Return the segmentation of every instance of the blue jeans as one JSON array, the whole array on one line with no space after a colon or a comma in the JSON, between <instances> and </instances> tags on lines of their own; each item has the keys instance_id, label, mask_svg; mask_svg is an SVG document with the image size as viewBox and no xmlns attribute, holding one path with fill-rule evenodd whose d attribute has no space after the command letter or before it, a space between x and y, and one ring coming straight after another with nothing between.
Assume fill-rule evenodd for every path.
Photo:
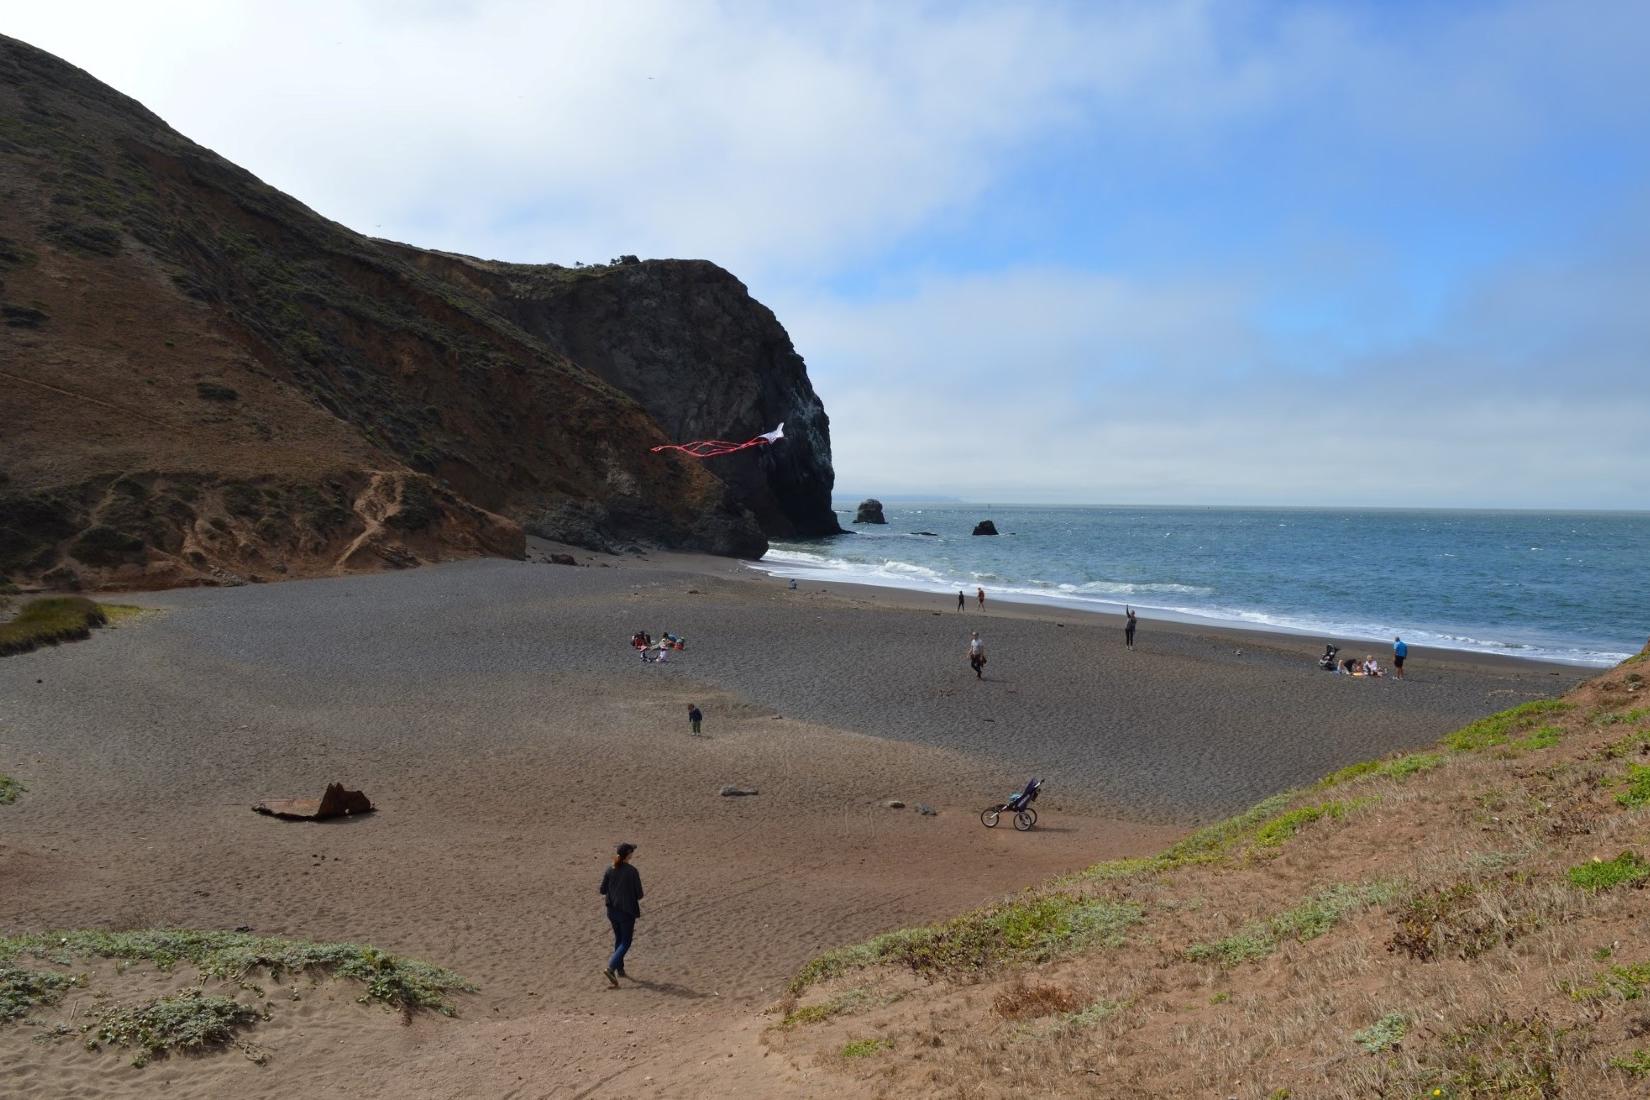
<instances>
[{"instance_id":1,"label":"blue jeans","mask_svg":"<svg viewBox=\"0 0 1650 1100\"><path fill-rule=\"evenodd\" d=\"M606 911L614 933L614 950L608 962L608 970L623 970L625 956L631 945L636 921L636 917L610 907Z\"/></svg>"}]
</instances>

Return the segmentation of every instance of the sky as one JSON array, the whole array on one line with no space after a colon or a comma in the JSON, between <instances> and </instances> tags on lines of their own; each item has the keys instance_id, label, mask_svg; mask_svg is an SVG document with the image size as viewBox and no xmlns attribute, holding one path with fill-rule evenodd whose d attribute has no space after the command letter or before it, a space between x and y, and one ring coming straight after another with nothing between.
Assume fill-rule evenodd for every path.
<instances>
[{"instance_id":1,"label":"sky","mask_svg":"<svg viewBox=\"0 0 1650 1100\"><path fill-rule=\"evenodd\" d=\"M179 131L362 233L515 262L599 262L623 254L711 259L735 273L786 325L830 414L837 485L846 494L936 493L994 502L1593 508L1650 508L1650 64L1650 5L1636 2L1255 2L783 3L370 0L118 3L0 0L0 30L70 60L149 107Z\"/></svg>"}]
</instances>

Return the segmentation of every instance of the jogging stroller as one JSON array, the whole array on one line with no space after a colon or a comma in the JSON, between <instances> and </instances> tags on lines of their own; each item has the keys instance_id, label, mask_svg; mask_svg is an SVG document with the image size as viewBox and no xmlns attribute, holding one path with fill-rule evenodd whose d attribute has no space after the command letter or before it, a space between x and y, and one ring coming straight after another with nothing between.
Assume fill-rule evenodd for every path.
<instances>
[{"instance_id":1,"label":"jogging stroller","mask_svg":"<svg viewBox=\"0 0 1650 1100\"><path fill-rule=\"evenodd\" d=\"M1006 802L983 810L980 815L981 823L988 828L995 828L1002 813L1012 813L1015 830L1027 831L1036 824L1037 814L1032 804L1037 799L1043 780L1033 777L1021 791Z\"/></svg>"},{"instance_id":2,"label":"jogging stroller","mask_svg":"<svg viewBox=\"0 0 1650 1100\"><path fill-rule=\"evenodd\" d=\"M1337 668L1338 661L1337 656L1340 648L1331 644L1326 644L1324 653L1318 660L1318 667L1322 670L1334 672Z\"/></svg>"}]
</instances>

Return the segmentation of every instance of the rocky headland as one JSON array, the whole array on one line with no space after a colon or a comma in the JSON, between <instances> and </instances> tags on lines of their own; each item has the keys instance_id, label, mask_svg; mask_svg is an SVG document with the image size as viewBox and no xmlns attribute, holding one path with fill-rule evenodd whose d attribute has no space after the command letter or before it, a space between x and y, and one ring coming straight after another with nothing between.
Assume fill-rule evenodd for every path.
<instances>
[{"instance_id":1,"label":"rocky headland","mask_svg":"<svg viewBox=\"0 0 1650 1100\"><path fill-rule=\"evenodd\" d=\"M0 382L7 431L0 433L0 578L49 588L160 587L354 571L479 555L521 556L525 531L604 550L646 545L759 557L769 536L834 534L828 418L782 325L735 277L706 261L634 261L591 267L501 264L370 239L331 222L174 131L144 107L61 60L10 38L0 37ZM708 436L747 438L786 422L783 445L709 462L648 453L657 443Z\"/></svg>"}]
</instances>

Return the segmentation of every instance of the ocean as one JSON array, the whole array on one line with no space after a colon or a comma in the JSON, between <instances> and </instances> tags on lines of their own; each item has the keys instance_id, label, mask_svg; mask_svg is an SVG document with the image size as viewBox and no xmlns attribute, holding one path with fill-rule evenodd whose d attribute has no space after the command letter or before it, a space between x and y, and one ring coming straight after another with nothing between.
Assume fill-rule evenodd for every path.
<instances>
[{"instance_id":1,"label":"ocean","mask_svg":"<svg viewBox=\"0 0 1650 1100\"><path fill-rule=\"evenodd\" d=\"M828 539L776 542L757 567L779 577L816 578L945 593L985 586L989 598L1109 611L1131 604L1150 617L1295 632L1320 638L1389 641L1397 634L1413 644L1603 667L1639 651L1650 634L1650 513L1175 507L1053 507L936 503L886 504L887 526L852 525L853 504L836 501L842 523L855 533ZM971 535L975 522L989 517L1001 533L998 537Z\"/></svg>"}]
</instances>

